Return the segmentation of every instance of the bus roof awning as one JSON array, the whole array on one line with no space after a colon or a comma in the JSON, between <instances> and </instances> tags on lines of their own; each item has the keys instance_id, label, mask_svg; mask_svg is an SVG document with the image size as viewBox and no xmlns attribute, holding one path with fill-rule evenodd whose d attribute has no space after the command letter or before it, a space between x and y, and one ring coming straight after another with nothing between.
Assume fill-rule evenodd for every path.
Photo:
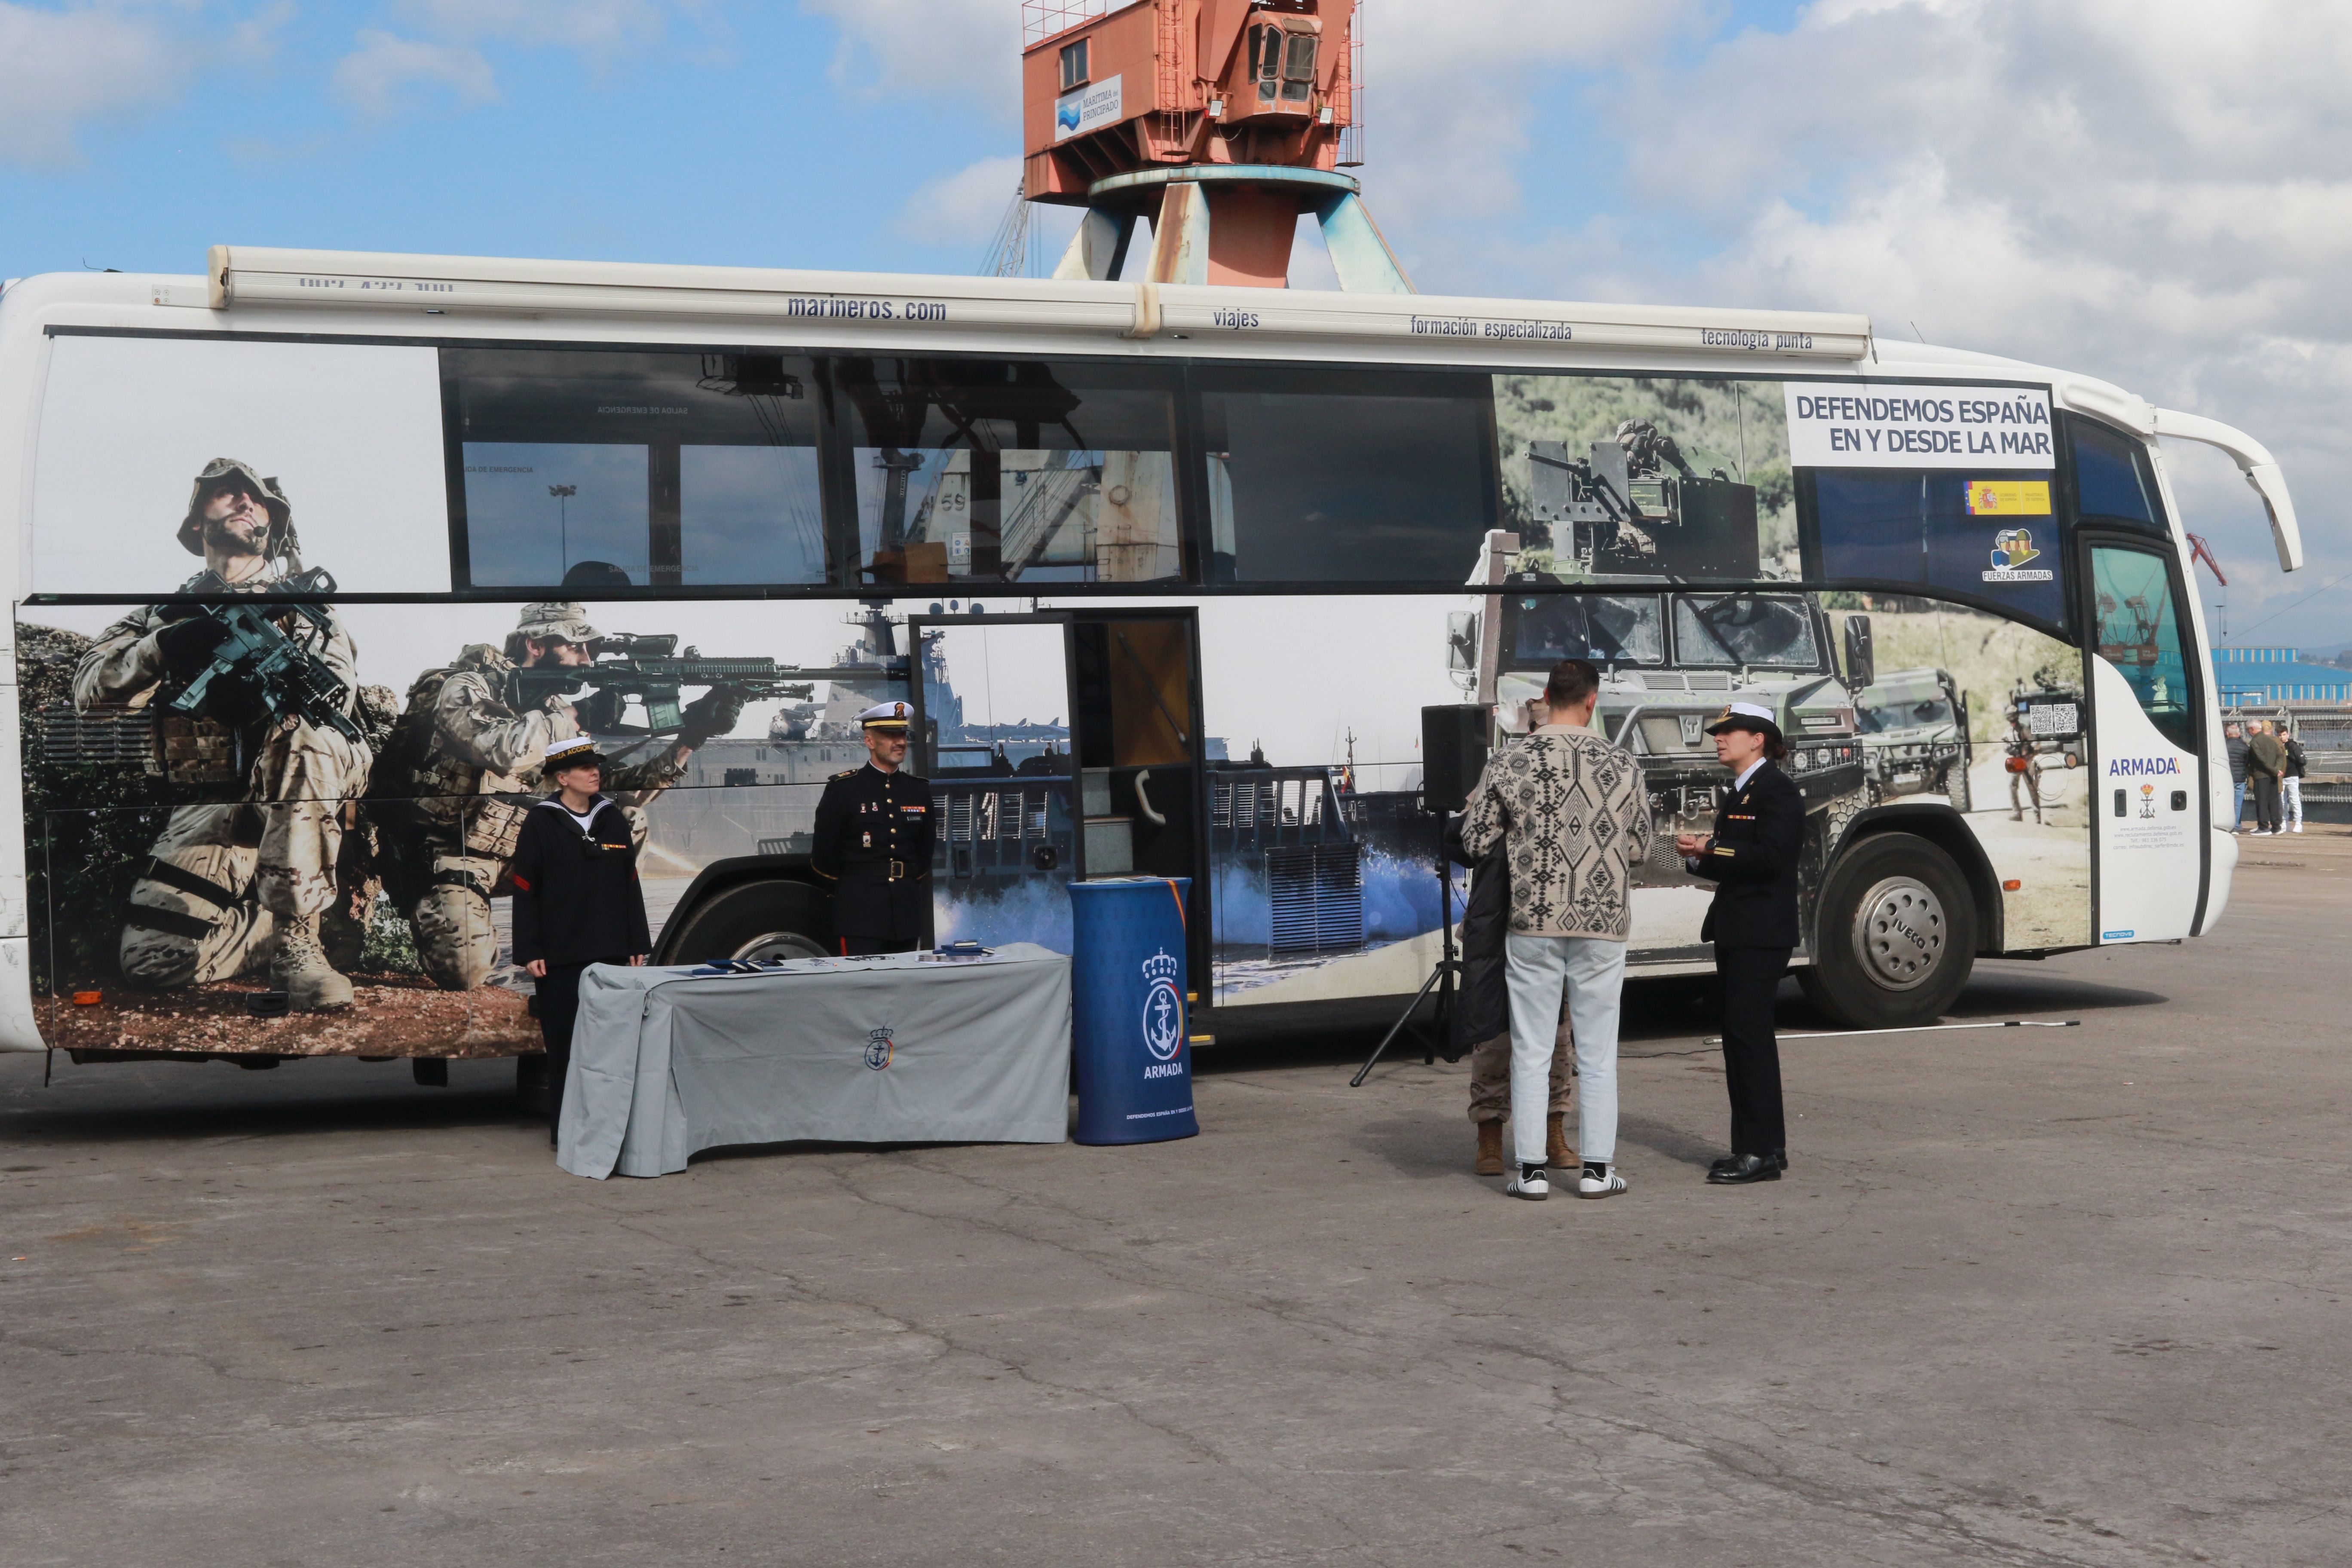
<instances>
[{"instance_id":1,"label":"bus roof awning","mask_svg":"<svg viewBox=\"0 0 2352 1568\"><path fill-rule=\"evenodd\" d=\"M1540 360L1594 350L1853 363L1871 346L1868 317L1847 313L1560 302L1066 279L911 275L315 251L221 246L209 250L206 289L212 309L278 306L478 315L628 314L719 321L777 321L891 333L914 342L951 339L967 331L1019 331L1122 339L1189 338L1198 342L1381 341Z\"/></svg>"}]
</instances>

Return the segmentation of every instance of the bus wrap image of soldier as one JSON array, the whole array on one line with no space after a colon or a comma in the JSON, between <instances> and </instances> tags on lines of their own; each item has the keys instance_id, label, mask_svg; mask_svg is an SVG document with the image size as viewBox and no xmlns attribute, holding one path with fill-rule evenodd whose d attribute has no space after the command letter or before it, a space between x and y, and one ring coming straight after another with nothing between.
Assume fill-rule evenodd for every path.
<instances>
[{"instance_id":1,"label":"bus wrap image of soldier","mask_svg":"<svg viewBox=\"0 0 2352 1568\"><path fill-rule=\"evenodd\" d=\"M330 605L289 610L273 622L314 674L319 700L306 710L245 710L234 722L245 767L235 799L174 808L131 889L119 954L125 979L160 991L234 977L262 962L295 1011L337 1008L352 1002L352 984L328 961L319 940L320 915L335 901L343 803L363 792L372 755L351 715L358 689L355 645ZM264 591L302 573L299 539L284 489L245 461L215 458L196 477L175 538L206 565L181 592L243 594ZM149 605L109 626L81 659L74 675L74 704L80 710L149 707L189 688L223 647L222 624L192 606Z\"/></svg>"},{"instance_id":2,"label":"bus wrap image of soldier","mask_svg":"<svg viewBox=\"0 0 2352 1568\"><path fill-rule=\"evenodd\" d=\"M526 604L503 651L482 643L467 647L451 665L423 673L411 686L371 791L386 828L386 885L414 929L419 962L437 987L457 991L483 984L496 965L498 945L490 900L509 890L507 883L521 823L540 796L540 763L550 745L582 735L575 710L561 695L527 705L516 677L521 668L580 668L593 663L601 637L578 602L541 601ZM604 787L627 817L638 849L646 838L646 805L685 775L688 758L705 741L732 730L744 707L741 693L716 687L683 709L684 727L667 748L649 761L610 767Z\"/></svg>"},{"instance_id":3,"label":"bus wrap image of soldier","mask_svg":"<svg viewBox=\"0 0 2352 1568\"><path fill-rule=\"evenodd\" d=\"M855 956L913 951L924 942L929 931L931 863L936 824L929 781L900 770L907 752L909 706L897 701L879 704L858 715L870 759L868 764L834 775L827 783L815 813L812 868L831 889L835 931L844 955Z\"/></svg>"}]
</instances>

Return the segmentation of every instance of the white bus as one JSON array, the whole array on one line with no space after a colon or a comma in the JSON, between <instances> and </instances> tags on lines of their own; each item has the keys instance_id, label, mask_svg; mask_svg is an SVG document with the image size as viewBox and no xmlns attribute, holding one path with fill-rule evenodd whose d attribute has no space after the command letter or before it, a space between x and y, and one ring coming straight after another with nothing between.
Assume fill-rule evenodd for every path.
<instances>
[{"instance_id":1,"label":"white bus","mask_svg":"<svg viewBox=\"0 0 2352 1568\"><path fill-rule=\"evenodd\" d=\"M2235 853L2202 626L2158 435L2228 450L2269 506L2283 567L2300 564L2294 518L2279 469L2250 437L2061 369L1876 338L1861 316L1158 286L222 248L201 277L37 276L0 293L0 513L16 653L1 712L22 768L0 795L0 1045L98 1059L163 1056L268 1066L303 1054L434 1060L535 1050L523 982L505 950L505 834L532 783L515 749L570 721L627 763L662 959L820 952L833 935L806 856L821 783L863 759L850 714L894 695L914 703L942 828L931 876L937 937L1067 943L1070 879L1137 873L1188 877L1192 984L1213 1012L1412 994L1440 947L1439 814L1465 706L1484 743L1516 731L1552 662L1580 656L1604 668L1603 722L1642 759L1663 834L1708 817L1719 776L1703 727L1734 696L1773 705L1809 805L1801 978L1831 1014L1874 1026L1934 1017L1981 957L2184 939L2221 915ZM1706 891L1668 858L1641 870L1630 973L1696 973Z\"/></svg>"}]
</instances>

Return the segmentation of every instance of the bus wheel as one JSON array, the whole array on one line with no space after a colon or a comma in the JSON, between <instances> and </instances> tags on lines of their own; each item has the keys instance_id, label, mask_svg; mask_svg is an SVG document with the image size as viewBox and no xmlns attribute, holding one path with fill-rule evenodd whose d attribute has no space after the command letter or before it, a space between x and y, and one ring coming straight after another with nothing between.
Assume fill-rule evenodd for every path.
<instances>
[{"instance_id":1,"label":"bus wheel","mask_svg":"<svg viewBox=\"0 0 2352 1568\"><path fill-rule=\"evenodd\" d=\"M795 959L825 955L826 950L817 935L829 926L824 896L807 884L779 880L760 880L732 886L697 905L674 942L667 943L669 963L703 963L717 959Z\"/></svg>"},{"instance_id":2,"label":"bus wheel","mask_svg":"<svg viewBox=\"0 0 2352 1568\"><path fill-rule=\"evenodd\" d=\"M1814 963L1798 974L1804 992L1819 1009L1851 1027L1888 1028L1932 1023L1954 1001L1973 967L1977 915L1964 879L1948 854L1913 834L1887 833L1862 840L1832 868L1817 913Z\"/></svg>"}]
</instances>

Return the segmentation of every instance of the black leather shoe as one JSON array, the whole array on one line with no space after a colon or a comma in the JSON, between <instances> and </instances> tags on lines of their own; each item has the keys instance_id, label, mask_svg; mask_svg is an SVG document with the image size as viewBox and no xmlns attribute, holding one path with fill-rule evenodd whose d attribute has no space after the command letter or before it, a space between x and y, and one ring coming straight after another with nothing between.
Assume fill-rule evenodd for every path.
<instances>
[{"instance_id":1,"label":"black leather shoe","mask_svg":"<svg viewBox=\"0 0 2352 1568\"><path fill-rule=\"evenodd\" d=\"M1769 1155L1744 1154L1738 1156L1730 1164L1711 1168L1706 1178L1710 1184L1748 1184L1759 1182L1780 1180L1783 1165Z\"/></svg>"},{"instance_id":2,"label":"black leather shoe","mask_svg":"<svg viewBox=\"0 0 2352 1568\"><path fill-rule=\"evenodd\" d=\"M1710 1174L1729 1170L1739 1163L1744 1156L1735 1153L1720 1157L1711 1163L1709 1167ZM1777 1150L1759 1157L1769 1162L1779 1170L1785 1172L1790 1167L1786 1151Z\"/></svg>"}]
</instances>

